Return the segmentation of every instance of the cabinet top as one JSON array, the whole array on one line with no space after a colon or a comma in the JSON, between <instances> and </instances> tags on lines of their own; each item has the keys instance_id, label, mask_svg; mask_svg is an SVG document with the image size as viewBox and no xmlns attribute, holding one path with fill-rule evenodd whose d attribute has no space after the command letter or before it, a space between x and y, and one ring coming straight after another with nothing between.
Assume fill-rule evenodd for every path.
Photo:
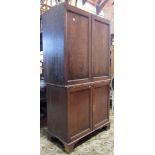
<instances>
[{"instance_id":1,"label":"cabinet top","mask_svg":"<svg viewBox=\"0 0 155 155\"><path fill-rule=\"evenodd\" d=\"M80 13L85 15L88 16L92 16L94 18L101 20L107 24L110 24L110 21L104 18L97 15L93 14L89 12L76 7L69 4L65 2L63 3L62 3L58 5L56 5L52 7L46 12L41 15L41 17L45 15L46 14L47 14L52 10L54 9L58 11L58 10L65 9L67 11L68 10L74 12Z\"/></svg>"}]
</instances>

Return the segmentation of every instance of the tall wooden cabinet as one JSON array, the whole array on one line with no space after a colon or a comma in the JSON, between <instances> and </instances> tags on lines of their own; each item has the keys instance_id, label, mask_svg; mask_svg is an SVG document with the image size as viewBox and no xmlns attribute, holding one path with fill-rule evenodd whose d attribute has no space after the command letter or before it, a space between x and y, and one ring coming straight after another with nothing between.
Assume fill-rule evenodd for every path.
<instances>
[{"instance_id":1,"label":"tall wooden cabinet","mask_svg":"<svg viewBox=\"0 0 155 155\"><path fill-rule=\"evenodd\" d=\"M44 60L44 66L45 78L47 85L47 100L48 122L48 129L49 137L55 136L64 143L66 152L72 151L75 143L80 139L96 130L105 126L109 127L110 124L109 119L109 88L110 78L109 74L110 68L110 49L109 51L110 43L110 32L109 21L64 3L55 6L42 15L43 40Z\"/></svg>"}]
</instances>

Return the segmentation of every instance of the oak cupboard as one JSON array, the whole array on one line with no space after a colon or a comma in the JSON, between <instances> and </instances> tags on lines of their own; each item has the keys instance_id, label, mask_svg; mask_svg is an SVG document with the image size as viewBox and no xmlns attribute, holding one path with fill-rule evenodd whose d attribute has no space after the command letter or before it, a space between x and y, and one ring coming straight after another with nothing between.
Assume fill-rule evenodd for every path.
<instances>
[{"instance_id":1,"label":"oak cupboard","mask_svg":"<svg viewBox=\"0 0 155 155\"><path fill-rule=\"evenodd\" d=\"M56 137L63 143L67 152L71 152L73 150L75 143L85 136L104 126L109 127L110 123L109 120L109 93L110 73L109 75L110 67L110 26L109 21L87 12L64 3L53 7L47 12L42 15L43 42L44 58L44 66L45 80L47 84L47 101L48 135L50 137Z\"/></svg>"}]
</instances>

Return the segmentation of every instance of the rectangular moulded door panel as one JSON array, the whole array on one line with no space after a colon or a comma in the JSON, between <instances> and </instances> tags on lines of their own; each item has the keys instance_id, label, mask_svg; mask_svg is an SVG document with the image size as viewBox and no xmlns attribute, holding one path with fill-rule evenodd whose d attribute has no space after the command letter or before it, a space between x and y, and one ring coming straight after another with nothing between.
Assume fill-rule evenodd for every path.
<instances>
[{"instance_id":1,"label":"rectangular moulded door panel","mask_svg":"<svg viewBox=\"0 0 155 155\"><path fill-rule=\"evenodd\" d=\"M86 134L92 130L92 112L91 91L91 87L89 86L80 86L82 87L78 87L70 88L68 95L68 106L69 124L68 122L69 130L69 134L70 140L74 140Z\"/></svg>"},{"instance_id":2,"label":"rectangular moulded door panel","mask_svg":"<svg viewBox=\"0 0 155 155\"><path fill-rule=\"evenodd\" d=\"M107 20L100 18L96 16L92 16L92 76L93 78L97 78L102 77L109 76L110 62L110 29L109 22Z\"/></svg>"},{"instance_id":3,"label":"rectangular moulded door panel","mask_svg":"<svg viewBox=\"0 0 155 155\"><path fill-rule=\"evenodd\" d=\"M68 64L66 68L67 68L67 81L70 82L78 80L88 80L89 76L89 69L90 57L89 53L90 45L90 27L91 19L89 14L85 12L85 13L79 11L79 8L77 13L75 8L74 10L67 10L66 16L67 20L66 29L66 42L67 64Z\"/></svg>"},{"instance_id":4,"label":"rectangular moulded door panel","mask_svg":"<svg viewBox=\"0 0 155 155\"><path fill-rule=\"evenodd\" d=\"M93 87L93 129L94 129L98 128L102 126L108 122L109 122L109 84L110 80L106 80L102 82L96 82Z\"/></svg>"}]
</instances>

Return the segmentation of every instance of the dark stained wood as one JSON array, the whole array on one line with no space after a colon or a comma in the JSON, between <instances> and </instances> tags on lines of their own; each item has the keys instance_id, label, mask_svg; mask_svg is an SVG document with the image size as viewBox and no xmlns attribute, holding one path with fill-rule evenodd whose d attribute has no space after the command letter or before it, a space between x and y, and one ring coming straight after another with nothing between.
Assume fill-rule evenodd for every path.
<instances>
[{"instance_id":1,"label":"dark stained wood","mask_svg":"<svg viewBox=\"0 0 155 155\"><path fill-rule=\"evenodd\" d=\"M109 126L109 88L110 78L105 80L85 83L86 84L76 84L62 87L54 85L47 84L48 116L48 131L50 136L57 138L65 144L65 150L71 151L76 142L83 137L91 133L96 130L101 128L105 126Z\"/></svg>"},{"instance_id":2,"label":"dark stained wood","mask_svg":"<svg viewBox=\"0 0 155 155\"><path fill-rule=\"evenodd\" d=\"M93 129L95 129L99 127L104 125L105 123L109 122L109 111L108 113L109 109L109 81L110 83L109 79L108 81L99 82L94 84L93 95Z\"/></svg>"},{"instance_id":3,"label":"dark stained wood","mask_svg":"<svg viewBox=\"0 0 155 155\"><path fill-rule=\"evenodd\" d=\"M79 79L89 78L89 41L90 35L89 31L90 23L90 18L88 13L88 16L84 16L83 14L79 14L67 11L67 40L68 64L68 80L72 80Z\"/></svg>"},{"instance_id":4,"label":"dark stained wood","mask_svg":"<svg viewBox=\"0 0 155 155\"><path fill-rule=\"evenodd\" d=\"M93 16L92 19L92 77L98 77L109 76L109 72L110 58L110 52L109 47L110 49L109 42L109 37L110 39L109 30L109 23L107 21L95 16Z\"/></svg>"},{"instance_id":5,"label":"dark stained wood","mask_svg":"<svg viewBox=\"0 0 155 155\"><path fill-rule=\"evenodd\" d=\"M45 78L46 82L52 83L63 84L64 82L64 16L64 9L63 5L59 5L61 6L56 6L51 9L47 12L43 14L42 18L43 34L43 42L44 60L44 66Z\"/></svg>"},{"instance_id":6,"label":"dark stained wood","mask_svg":"<svg viewBox=\"0 0 155 155\"><path fill-rule=\"evenodd\" d=\"M65 72L65 80L67 84L70 84L86 82L90 81L91 65L90 66L91 61L91 57L90 53L91 49L91 15L87 12L72 6L68 5L65 4L66 9L65 18L65 64L64 68Z\"/></svg>"},{"instance_id":7,"label":"dark stained wood","mask_svg":"<svg viewBox=\"0 0 155 155\"><path fill-rule=\"evenodd\" d=\"M73 151L74 145L82 138L98 129L109 125L109 86L110 80L109 73L110 61L109 52L110 54L109 45L109 22L106 20L79 9L64 3L57 6L55 6L49 11L42 15L43 23L43 46L44 54L45 78L47 85L47 100L48 122L48 133L49 137L57 137L64 145L65 151L69 152Z\"/></svg>"},{"instance_id":8,"label":"dark stained wood","mask_svg":"<svg viewBox=\"0 0 155 155\"><path fill-rule=\"evenodd\" d=\"M110 54L109 47L109 34L110 30L108 21L79 9L69 5L65 4L61 4L58 6L56 6L43 15L43 35L44 65L44 69L46 82L50 83L59 84L70 84L86 82L93 80L91 77L95 77L98 78L106 76L107 78L109 75L109 69L110 57L109 52ZM90 21L92 17L92 22Z\"/></svg>"},{"instance_id":9,"label":"dark stained wood","mask_svg":"<svg viewBox=\"0 0 155 155\"><path fill-rule=\"evenodd\" d=\"M58 135L60 139L64 140L62 141L66 141L68 140L67 133L67 93L66 88L64 88L53 86L47 84L47 117L48 129L51 134L52 132L52 135L56 136Z\"/></svg>"},{"instance_id":10,"label":"dark stained wood","mask_svg":"<svg viewBox=\"0 0 155 155\"><path fill-rule=\"evenodd\" d=\"M85 134L91 131L92 129L92 117L91 110L92 112L91 94L91 86L87 85L88 86L79 86L71 88L70 88L68 105L69 127L69 136L71 140L75 140L76 138L80 137Z\"/></svg>"}]
</instances>

